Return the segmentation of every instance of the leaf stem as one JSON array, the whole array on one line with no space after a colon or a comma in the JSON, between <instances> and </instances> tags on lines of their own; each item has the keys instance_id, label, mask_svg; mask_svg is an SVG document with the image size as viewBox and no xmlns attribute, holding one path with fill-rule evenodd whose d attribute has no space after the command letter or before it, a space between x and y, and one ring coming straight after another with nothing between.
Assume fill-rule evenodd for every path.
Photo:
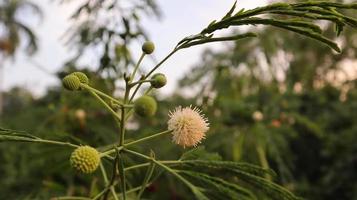
<instances>
[{"instance_id":1,"label":"leaf stem","mask_svg":"<svg viewBox=\"0 0 357 200\"><path fill-rule=\"evenodd\" d=\"M143 52L140 57L135 67L133 72L130 77L129 82L131 82L134 78L137 71L142 61L146 54Z\"/></svg>"},{"instance_id":2,"label":"leaf stem","mask_svg":"<svg viewBox=\"0 0 357 200\"><path fill-rule=\"evenodd\" d=\"M101 96L105 97L120 105L122 105L124 104L120 101L100 91L86 84L81 84L81 88L82 87L88 90L88 91L92 91L96 93Z\"/></svg>"},{"instance_id":3,"label":"leaf stem","mask_svg":"<svg viewBox=\"0 0 357 200\"><path fill-rule=\"evenodd\" d=\"M147 79L154 71L158 68L168 59L181 48L174 48L170 53L155 66L152 70L143 77L143 80ZM131 96L129 100L129 102L133 100L135 96L142 84L143 83L139 83L134 91L134 92Z\"/></svg>"},{"instance_id":4,"label":"leaf stem","mask_svg":"<svg viewBox=\"0 0 357 200\"><path fill-rule=\"evenodd\" d=\"M109 150L102 152L101 154L102 158L103 156L111 154L116 152L116 149L121 150L125 147L142 142L148 140L152 139L159 136L164 135L168 133L170 133L173 131L171 130L165 130L167 131L163 131L146 137L130 142L119 146L120 147L113 148Z\"/></svg>"},{"instance_id":5,"label":"leaf stem","mask_svg":"<svg viewBox=\"0 0 357 200\"><path fill-rule=\"evenodd\" d=\"M150 162L146 162L146 163L139 164L128 167L125 168L125 171L127 171L139 168L145 167L150 165ZM164 163L162 164L167 164L172 165L185 163L183 161L177 160L161 160L158 162Z\"/></svg>"},{"instance_id":6,"label":"leaf stem","mask_svg":"<svg viewBox=\"0 0 357 200\"><path fill-rule=\"evenodd\" d=\"M132 87L138 84L147 83L145 82L150 82L153 80L140 80L129 84L130 87Z\"/></svg>"},{"instance_id":7,"label":"leaf stem","mask_svg":"<svg viewBox=\"0 0 357 200\"><path fill-rule=\"evenodd\" d=\"M176 48L173 50L162 60L148 73L147 74L144 79L148 78L154 71L158 68L168 59L175 53L180 49L178 48Z\"/></svg>"},{"instance_id":8,"label":"leaf stem","mask_svg":"<svg viewBox=\"0 0 357 200\"><path fill-rule=\"evenodd\" d=\"M157 160L155 159L140 153L135 151L132 151L128 149L124 149L122 150L138 157L140 157L149 160L153 162L165 170L170 173L183 182L186 186L190 188L193 193L197 196L199 196L203 199L207 199L208 200L198 189L197 187L196 187L190 182L174 170Z\"/></svg>"},{"instance_id":9,"label":"leaf stem","mask_svg":"<svg viewBox=\"0 0 357 200\"><path fill-rule=\"evenodd\" d=\"M109 181L107 176L106 171L101 161L100 163L100 168L103 178L103 179L105 183L109 188L111 192L114 197L115 200L119 200L118 199L116 195L116 192L114 186L109 184ZM106 193L104 192L101 194L103 195Z\"/></svg>"},{"instance_id":10,"label":"leaf stem","mask_svg":"<svg viewBox=\"0 0 357 200\"><path fill-rule=\"evenodd\" d=\"M141 142L152 139L153 138L158 137L162 135L164 135L172 132L172 130L168 130L164 131L148 136L134 141L127 143L124 145L125 147L128 146Z\"/></svg>"},{"instance_id":11,"label":"leaf stem","mask_svg":"<svg viewBox=\"0 0 357 200\"><path fill-rule=\"evenodd\" d=\"M40 139L37 139L33 140L33 142L37 142L41 143L52 144L58 145L67 146L75 148L79 147L79 145L76 145L68 142L64 142L49 140Z\"/></svg>"},{"instance_id":12,"label":"leaf stem","mask_svg":"<svg viewBox=\"0 0 357 200\"><path fill-rule=\"evenodd\" d=\"M117 151L117 153L119 160L118 159L119 176L121 181L121 185L122 193L123 200L126 200L126 186L125 173L124 162L122 154L122 151Z\"/></svg>"},{"instance_id":13,"label":"leaf stem","mask_svg":"<svg viewBox=\"0 0 357 200\"><path fill-rule=\"evenodd\" d=\"M92 90L88 90L90 94L91 94L101 102L106 109L107 107L107 109L117 120L122 121L118 114L106 103L103 99L94 92Z\"/></svg>"},{"instance_id":14,"label":"leaf stem","mask_svg":"<svg viewBox=\"0 0 357 200\"><path fill-rule=\"evenodd\" d=\"M140 200L141 197L144 192L146 187L148 183L151 178L155 168L155 164L154 162L150 162L150 164L145 175L141 188L137 196L137 199Z\"/></svg>"}]
</instances>

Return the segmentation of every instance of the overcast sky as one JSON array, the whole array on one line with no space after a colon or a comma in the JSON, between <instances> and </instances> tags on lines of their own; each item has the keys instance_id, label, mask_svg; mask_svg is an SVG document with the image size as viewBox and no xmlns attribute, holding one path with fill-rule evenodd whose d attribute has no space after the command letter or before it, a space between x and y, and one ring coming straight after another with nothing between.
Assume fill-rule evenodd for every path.
<instances>
[{"instance_id":1,"label":"overcast sky","mask_svg":"<svg viewBox=\"0 0 357 200\"><path fill-rule=\"evenodd\" d=\"M30 14L24 14L23 18L32 25L39 38L39 51L30 59L20 53L16 58L16 62L5 62L4 87L7 90L14 86L19 86L24 87L32 91L37 95L43 94L48 86L56 85L60 84L58 80L32 64L32 60L38 63L47 71L52 72L59 70L65 60L70 57L68 50L60 40L64 32L70 25L69 16L77 6L73 4L60 5L54 1L46 0L32 0L42 8L45 16L43 22L39 24L36 19L32 19ZM213 20L221 18L230 8L234 1L230 0L157 0L163 12L164 16L159 22L152 18L144 20L144 25L148 32L151 39L155 42L157 49L155 52L155 57L160 59L166 55L175 45L181 39L186 36L200 32L205 27ZM197 47L180 52L165 64L159 71L165 73L170 80L164 91L166 93L170 93L175 87L175 83L178 78L182 77L187 70L199 61L200 55L204 49L208 47L216 49L221 47L217 46L207 45L203 47ZM239 0L237 9L244 8L252 8L265 3L265 0ZM136 52L141 53L138 46Z\"/></svg>"}]
</instances>

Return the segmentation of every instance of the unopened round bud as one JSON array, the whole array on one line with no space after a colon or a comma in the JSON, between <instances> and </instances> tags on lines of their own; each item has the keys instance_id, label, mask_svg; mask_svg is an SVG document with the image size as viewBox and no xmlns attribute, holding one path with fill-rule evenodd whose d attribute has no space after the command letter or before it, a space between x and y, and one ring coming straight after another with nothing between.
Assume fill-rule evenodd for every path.
<instances>
[{"instance_id":1,"label":"unopened round bud","mask_svg":"<svg viewBox=\"0 0 357 200\"><path fill-rule=\"evenodd\" d=\"M77 90L80 88L80 83L81 83L79 78L76 76L72 74L66 76L62 79L62 83L65 88L72 91Z\"/></svg>"},{"instance_id":2,"label":"unopened round bud","mask_svg":"<svg viewBox=\"0 0 357 200\"><path fill-rule=\"evenodd\" d=\"M90 83L89 82L89 80L87 76L82 72L73 72L72 74L78 77L81 83L86 84Z\"/></svg>"},{"instance_id":3,"label":"unopened round bud","mask_svg":"<svg viewBox=\"0 0 357 200\"><path fill-rule=\"evenodd\" d=\"M167 81L166 77L165 75L161 73L156 73L158 74L154 74L151 79L151 86L154 88L160 88L166 85Z\"/></svg>"},{"instance_id":4,"label":"unopened round bud","mask_svg":"<svg viewBox=\"0 0 357 200\"><path fill-rule=\"evenodd\" d=\"M153 116L156 112L157 108L157 104L154 98L153 98L149 96L143 96L139 98L134 102L134 109L135 113L139 115L139 116L146 117Z\"/></svg>"},{"instance_id":5,"label":"unopened round bud","mask_svg":"<svg viewBox=\"0 0 357 200\"><path fill-rule=\"evenodd\" d=\"M145 42L142 46L142 50L145 54L149 54L153 53L153 52L155 48L155 46L153 42L149 41Z\"/></svg>"},{"instance_id":6,"label":"unopened round bud","mask_svg":"<svg viewBox=\"0 0 357 200\"><path fill-rule=\"evenodd\" d=\"M88 174L93 172L98 168L100 161L100 157L99 153L95 148L88 146L80 146L71 154L70 161L71 166L79 172Z\"/></svg>"}]
</instances>

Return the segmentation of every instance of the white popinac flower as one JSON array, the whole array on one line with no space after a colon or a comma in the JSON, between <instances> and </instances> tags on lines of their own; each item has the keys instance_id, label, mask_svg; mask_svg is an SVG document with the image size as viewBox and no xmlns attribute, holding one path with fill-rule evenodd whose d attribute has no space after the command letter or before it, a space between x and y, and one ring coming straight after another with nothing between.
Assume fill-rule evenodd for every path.
<instances>
[{"instance_id":1,"label":"white popinac flower","mask_svg":"<svg viewBox=\"0 0 357 200\"><path fill-rule=\"evenodd\" d=\"M209 125L208 121L201 112L201 110L195 107L194 108L188 107L183 108L180 106L175 109L174 111L169 113L170 120L168 122L168 129L173 131L173 142L181 146L186 147L196 146L201 140L205 138L205 133L209 130Z\"/></svg>"},{"instance_id":2,"label":"white popinac flower","mask_svg":"<svg viewBox=\"0 0 357 200\"><path fill-rule=\"evenodd\" d=\"M264 116L262 112L258 111L256 111L252 114L252 118L256 121L258 122L263 120Z\"/></svg>"}]
</instances>

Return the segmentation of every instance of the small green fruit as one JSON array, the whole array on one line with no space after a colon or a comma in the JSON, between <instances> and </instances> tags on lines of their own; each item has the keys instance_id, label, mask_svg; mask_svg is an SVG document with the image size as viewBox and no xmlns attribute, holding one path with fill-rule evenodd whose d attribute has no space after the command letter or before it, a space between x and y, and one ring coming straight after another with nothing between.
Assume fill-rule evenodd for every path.
<instances>
[{"instance_id":1,"label":"small green fruit","mask_svg":"<svg viewBox=\"0 0 357 200\"><path fill-rule=\"evenodd\" d=\"M166 77L165 75L161 73L156 73L158 74L154 74L151 79L151 86L154 88L160 88L166 85L167 81Z\"/></svg>"},{"instance_id":2,"label":"small green fruit","mask_svg":"<svg viewBox=\"0 0 357 200\"><path fill-rule=\"evenodd\" d=\"M76 76L72 74L66 76L62 79L62 83L65 88L72 91L78 90L80 87L80 83L81 83L79 78Z\"/></svg>"},{"instance_id":3,"label":"small green fruit","mask_svg":"<svg viewBox=\"0 0 357 200\"><path fill-rule=\"evenodd\" d=\"M70 161L71 166L79 172L88 174L93 172L98 168L100 161L100 157L99 153L95 148L88 146L80 146L71 154Z\"/></svg>"},{"instance_id":4,"label":"small green fruit","mask_svg":"<svg viewBox=\"0 0 357 200\"><path fill-rule=\"evenodd\" d=\"M90 83L89 82L89 80L87 76L82 72L73 72L72 74L78 77L81 83L86 84Z\"/></svg>"},{"instance_id":5,"label":"small green fruit","mask_svg":"<svg viewBox=\"0 0 357 200\"><path fill-rule=\"evenodd\" d=\"M153 52L155 48L155 46L153 42L149 41L145 42L142 46L142 51L147 54L149 54L153 53Z\"/></svg>"},{"instance_id":6,"label":"small green fruit","mask_svg":"<svg viewBox=\"0 0 357 200\"><path fill-rule=\"evenodd\" d=\"M149 96L143 96L139 98L134 102L134 109L135 113L139 115L139 116L146 117L153 116L156 112L157 108L157 104L154 98L153 98Z\"/></svg>"}]
</instances>

